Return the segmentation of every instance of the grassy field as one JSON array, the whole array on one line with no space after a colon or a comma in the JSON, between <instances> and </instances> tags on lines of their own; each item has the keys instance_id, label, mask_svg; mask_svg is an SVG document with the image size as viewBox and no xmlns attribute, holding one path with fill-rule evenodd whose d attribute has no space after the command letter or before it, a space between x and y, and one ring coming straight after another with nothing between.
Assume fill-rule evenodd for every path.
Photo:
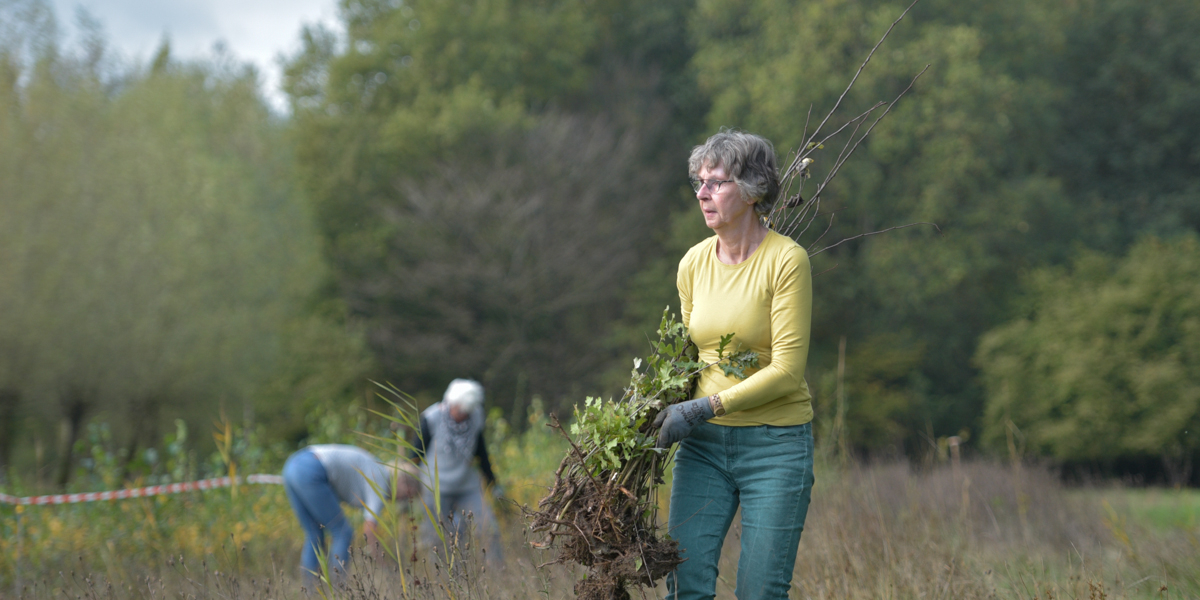
<instances>
[{"instance_id":1,"label":"grassy field","mask_svg":"<svg viewBox=\"0 0 1200 600\"><path fill-rule=\"evenodd\" d=\"M1048 471L983 462L913 468L906 464L821 466L794 576L792 598L1018 598L1031 599L1200 598L1200 492L1119 488L1066 488ZM0 598L304 598L297 567L301 537L280 486L261 485L222 490L113 502L23 508L0 506ZM398 504L388 520L398 533L391 542L394 558L355 558L351 576L340 589L322 588L319 595L342 598L567 598L582 572L557 566L537 569L555 555L530 548L520 516L511 511L501 518L505 564L489 563L476 545L468 543L448 561L437 561L414 539L420 516ZM562 453L561 443L534 428L534 433L517 436L502 433L495 462L512 498L521 503L536 503ZM723 558L718 598L733 598L740 528L735 520ZM664 597L659 590L630 590L634 598Z\"/></svg>"},{"instance_id":2,"label":"grassy field","mask_svg":"<svg viewBox=\"0 0 1200 600\"><path fill-rule=\"evenodd\" d=\"M1159 488L1115 488L1111 489L1078 491L1082 495L1090 495L1102 502L1106 502L1139 524L1164 533L1180 530L1189 530L1196 531L1200 526L1200 490Z\"/></svg>"}]
</instances>

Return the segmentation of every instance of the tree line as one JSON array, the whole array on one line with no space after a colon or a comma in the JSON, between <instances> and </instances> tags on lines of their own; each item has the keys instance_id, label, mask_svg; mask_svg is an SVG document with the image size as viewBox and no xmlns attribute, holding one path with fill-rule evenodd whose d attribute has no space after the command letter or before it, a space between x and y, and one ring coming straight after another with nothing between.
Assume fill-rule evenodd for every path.
<instances>
[{"instance_id":1,"label":"tree line","mask_svg":"<svg viewBox=\"0 0 1200 600\"><path fill-rule=\"evenodd\" d=\"M427 403L454 377L474 377L487 386L490 404L519 424L534 397L563 412L586 395L617 394L666 306L677 307L673 270L685 249L707 236L686 182L686 152L721 126L765 134L785 157L836 101L870 49L908 4L882 0L750 1L342 0L340 32L309 26L284 71L290 114L272 115L262 98L256 73L227 56L180 62L165 44L150 64L122 64L107 51L98 25L76 47L64 47L43 2L9 2L1 26L0 194L6 216L0 224L0 461L32 466L35 438L69 471L72 432L88 419L120 416L129 456L150 444L167 417L209 418L220 405L258 421L280 439L303 440L315 411L370 400L369 380L389 381ZM845 98L838 120L895 97L926 64L931 67L878 125L823 196L822 215L797 241L808 248L909 222L937 223L854 240L814 257L814 337L809 370L820 431L862 454L922 456L953 434L982 451L1007 452L1009 441L1031 453L1103 468L1124 460L1149 460L1186 483L1200 448L1200 316L1195 309L1200 174L1200 7L1185 1L1087 0L1069 3L920 0L889 36ZM816 174L833 166L837 146L817 153Z\"/></svg>"}]
</instances>

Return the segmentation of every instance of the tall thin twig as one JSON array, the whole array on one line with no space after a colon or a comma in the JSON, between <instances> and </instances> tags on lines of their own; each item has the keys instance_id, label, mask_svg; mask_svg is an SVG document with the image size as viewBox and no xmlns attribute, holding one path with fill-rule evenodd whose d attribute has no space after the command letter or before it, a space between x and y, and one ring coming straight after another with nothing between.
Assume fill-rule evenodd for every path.
<instances>
[{"instance_id":1,"label":"tall thin twig","mask_svg":"<svg viewBox=\"0 0 1200 600\"><path fill-rule=\"evenodd\" d=\"M927 64L891 102L878 102L862 113L848 120L831 133L822 136L822 131L841 107L846 98L875 54L892 32L919 0L914 0L891 24L866 56L840 96L815 129L810 133L807 128L811 117L811 105L802 138L802 146L795 151L791 161L781 176L780 198L786 200L778 202L767 219L768 224L780 233L799 238L806 233L820 214L821 197L843 166L873 131L878 124L913 87L915 82L929 69ZM819 184L806 201L803 195L804 181L810 177L811 155L822 149L826 143L850 128L848 137ZM810 253L814 255L851 240L925 223L913 223L856 235ZM867 119L881 107L885 109L860 133ZM813 245L829 232L833 223L832 219Z\"/></svg>"},{"instance_id":2,"label":"tall thin twig","mask_svg":"<svg viewBox=\"0 0 1200 600\"><path fill-rule=\"evenodd\" d=\"M917 222L903 225L894 226L881 230L863 233L840 240L838 242L809 253L811 257L838 246L845 242L869 236L888 232L894 230L906 228L921 225L928 225L933 227L940 232L940 228L935 223L927 222Z\"/></svg>"},{"instance_id":3,"label":"tall thin twig","mask_svg":"<svg viewBox=\"0 0 1200 600\"><path fill-rule=\"evenodd\" d=\"M912 7L916 5L919 0L914 0L889 27L865 58L837 101L814 131L810 138L805 141L805 148L807 148L809 142L816 138L820 131L837 110L875 53L887 38L896 25L904 18ZM803 158L807 155L802 148L802 154L797 157L797 161ZM789 173L793 168L789 167Z\"/></svg>"},{"instance_id":4,"label":"tall thin twig","mask_svg":"<svg viewBox=\"0 0 1200 600\"><path fill-rule=\"evenodd\" d=\"M927 64L890 103L880 102L840 127L838 133L851 124L855 126L831 167L808 201L801 206L799 212L789 218L781 214L788 210L788 202L778 202L769 219L771 223L783 223L777 230L785 235L792 235L800 224L804 222L804 228L800 231L800 235L807 231L812 219L816 219L817 211L808 209L819 206L820 197L839 172L841 168L872 132L881 120L889 114L891 110L913 87L918 79L930 68ZM803 169L797 169L781 181L781 197L786 197L796 179L800 179L799 186L803 187L804 176ZM866 117L886 103L885 108L862 134L858 136L858 131ZM820 146L814 146L801 153L804 157L792 162L797 165ZM800 195L799 189L795 194Z\"/></svg>"}]
</instances>

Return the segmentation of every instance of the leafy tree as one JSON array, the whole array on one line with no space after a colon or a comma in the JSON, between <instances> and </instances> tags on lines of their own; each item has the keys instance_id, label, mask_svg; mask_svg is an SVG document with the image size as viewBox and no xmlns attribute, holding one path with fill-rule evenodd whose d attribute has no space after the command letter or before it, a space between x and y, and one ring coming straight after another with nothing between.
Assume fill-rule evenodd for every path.
<instances>
[{"instance_id":1,"label":"leafy tree","mask_svg":"<svg viewBox=\"0 0 1200 600\"><path fill-rule=\"evenodd\" d=\"M913 380L920 377L919 362L924 356L923 349L910 347L915 343L911 335L883 333L868 338L854 347L847 349L841 383L836 368L817 372L816 387L825 393L816 395L814 408L822 417L815 425L818 431L829 443L845 444L840 450L856 450L875 455L902 456L907 442L913 431L922 431L927 425L914 418L914 409L922 399L920 394L928 384Z\"/></svg>"},{"instance_id":2,"label":"leafy tree","mask_svg":"<svg viewBox=\"0 0 1200 600\"><path fill-rule=\"evenodd\" d=\"M1200 452L1200 239L1194 234L1167 241L1149 236L1136 244L1125 258L1117 260L1093 251L1082 252L1068 268L1046 268L1033 271L1024 287L1024 307L1018 318L989 332L982 341L975 359L982 371L988 395L985 440L994 445L1003 444L1010 422L1019 428L1030 451L1060 460L1102 463L1129 456L1161 456L1175 483L1187 483L1192 458Z\"/></svg>"},{"instance_id":3,"label":"leafy tree","mask_svg":"<svg viewBox=\"0 0 1200 600\"><path fill-rule=\"evenodd\" d=\"M1200 28L1200 6L1186 0L1169 0L1149 3L1120 0L1093 0L1073 4L1067 18L1063 51L1050 63L1051 75L1062 88L1054 107L1061 123L1053 145L1053 171L1065 180L1068 192L1078 198L1079 211L1086 217L1088 245L1118 255L1143 234L1170 236L1183 232L1200 230L1200 142L1200 70L1200 41L1194 33Z\"/></svg>"},{"instance_id":4,"label":"leafy tree","mask_svg":"<svg viewBox=\"0 0 1200 600\"><path fill-rule=\"evenodd\" d=\"M632 169L640 141L632 131L618 137L605 120L542 116L538 127L521 137L492 163L474 166L447 165L440 175L399 182L406 205L387 206L380 217L393 228L385 271L352 289L352 297L363 314L377 315L376 342L389 350L380 354L390 372L407 378L401 382L418 388L423 384L432 388L460 373L471 374L494 384L517 385L517 376L538 393L559 397L578 390L588 374L602 368L609 357L590 336L617 318L623 292L622 279L637 266L639 241L651 228L639 195L629 195L629 189L660 189L656 175Z\"/></svg>"},{"instance_id":5,"label":"leafy tree","mask_svg":"<svg viewBox=\"0 0 1200 600\"><path fill-rule=\"evenodd\" d=\"M354 348L343 331L305 311L322 269L308 215L293 197L291 164L280 126L258 95L255 72L220 55L206 62L183 63L172 60L165 44L149 68L121 68L105 54L102 33L85 19L86 42L80 50L60 47L49 31L41 36L52 41L23 55L7 52L0 129L6 140L0 184L5 217L0 226L0 306L6 315L0 334L4 350L0 384L23 396L29 436L52 436L55 420L60 423L57 482L64 485L70 477L74 444L88 418L107 418L117 423L127 461L140 449L160 441L160 424L172 416L207 422L221 405L243 407L246 415L287 402L296 389L270 389L286 351L305 338L288 331L324 329L322 344Z\"/></svg>"},{"instance_id":6,"label":"leafy tree","mask_svg":"<svg viewBox=\"0 0 1200 600\"><path fill-rule=\"evenodd\" d=\"M346 39L315 28L304 33L304 50L289 63L286 86L292 99L302 184L317 212L338 292L368 332L368 342L389 380L413 394L438 394L451 376L479 377L502 407L537 393L553 402L600 384L614 353L606 330L622 311L626 282L657 243L656 227L670 206L667 181L683 182L683 173L662 168L663 140L674 134L661 89L678 89L685 77L653 75L654 65L684 63L677 49L658 39L631 34L662 24L670 39L683 36L683 20L669 17L685 3L653 5L619 0L588 4L569 2L343 2Z\"/></svg>"},{"instance_id":7,"label":"leafy tree","mask_svg":"<svg viewBox=\"0 0 1200 600\"><path fill-rule=\"evenodd\" d=\"M586 80L576 68L595 32L576 3L527 3L507 2L448 3L429 0L401 4L378 0L344 1L341 15L347 31L343 52L335 50L338 40L328 30L308 29L302 39L305 48L287 67L286 86L294 108L300 164L302 182L316 206L318 220L332 244L330 253L339 269L353 270L373 267L379 258L377 214L372 208L393 199L397 175L418 175L438 162L463 153L476 156L495 135L516 132L529 124L527 109L547 104L558 95L581 89Z\"/></svg>"}]
</instances>

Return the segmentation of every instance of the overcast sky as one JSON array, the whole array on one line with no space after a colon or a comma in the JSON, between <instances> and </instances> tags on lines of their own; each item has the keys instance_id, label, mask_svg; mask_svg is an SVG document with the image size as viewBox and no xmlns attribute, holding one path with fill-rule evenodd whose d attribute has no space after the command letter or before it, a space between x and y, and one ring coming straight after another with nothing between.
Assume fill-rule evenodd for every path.
<instances>
[{"instance_id":1,"label":"overcast sky","mask_svg":"<svg viewBox=\"0 0 1200 600\"><path fill-rule=\"evenodd\" d=\"M193 58L210 56L215 43L221 40L238 59L256 63L265 83L264 91L275 106L283 108L283 98L278 88L280 68L276 59L281 53L292 54L299 48L299 34L303 25L320 22L336 27L337 0L51 0L61 24L68 33L74 31L77 8L81 6L100 21L110 42L127 58L148 61L165 35L169 37L174 57Z\"/></svg>"}]
</instances>

